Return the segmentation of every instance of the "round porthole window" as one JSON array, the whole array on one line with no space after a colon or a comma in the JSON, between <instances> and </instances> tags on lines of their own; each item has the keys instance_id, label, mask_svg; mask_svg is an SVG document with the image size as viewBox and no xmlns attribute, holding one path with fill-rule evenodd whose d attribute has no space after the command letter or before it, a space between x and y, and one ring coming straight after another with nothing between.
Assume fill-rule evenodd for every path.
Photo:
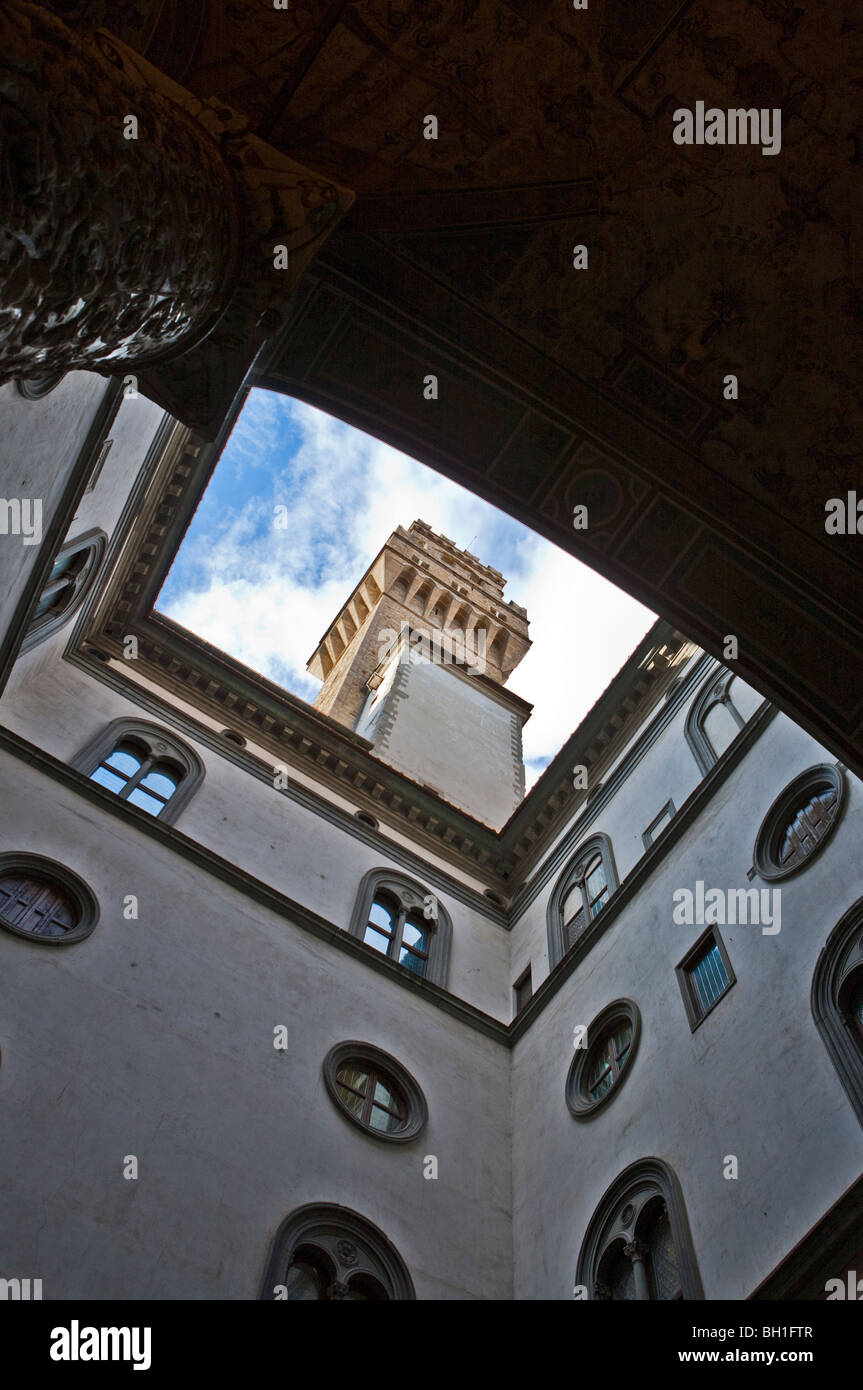
<instances>
[{"instance_id":1,"label":"round porthole window","mask_svg":"<svg viewBox=\"0 0 863 1390\"><path fill-rule=\"evenodd\" d=\"M8 853L0 856L0 926L13 933L48 945L68 944L82 940L93 930L99 915L98 905L92 892L77 876L61 865L36 855Z\"/></svg>"},{"instance_id":2,"label":"round porthole window","mask_svg":"<svg viewBox=\"0 0 863 1390\"><path fill-rule=\"evenodd\" d=\"M798 871L821 850L837 824L843 806L845 785L842 773L836 765L820 764L806 770L789 784L767 812L756 839L754 861L757 872L765 880L781 879Z\"/></svg>"},{"instance_id":3,"label":"round porthole window","mask_svg":"<svg viewBox=\"0 0 863 1390\"><path fill-rule=\"evenodd\" d=\"M588 1028L582 1046L578 1046L568 1072L566 1087L566 1100L571 1113L578 1119L588 1118L616 1093L631 1068L640 1037L640 1012L632 1000L620 999L606 1007Z\"/></svg>"},{"instance_id":4,"label":"round porthole window","mask_svg":"<svg viewBox=\"0 0 863 1390\"><path fill-rule=\"evenodd\" d=\"M396 1059L372 1045L356 1041L349 1041L337 1045L328 1053L324 1063L324 1080L330 1095L345 1117L372 1137L397 1142L408 1142L419 1134L427 1119L426 1101L416 1081Z\"/></svg>"}]
</instances>

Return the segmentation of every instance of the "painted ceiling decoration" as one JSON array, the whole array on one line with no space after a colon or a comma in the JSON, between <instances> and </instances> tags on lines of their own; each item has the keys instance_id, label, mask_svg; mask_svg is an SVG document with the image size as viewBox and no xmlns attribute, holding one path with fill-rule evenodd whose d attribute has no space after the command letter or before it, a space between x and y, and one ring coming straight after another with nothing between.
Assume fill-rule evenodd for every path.
<instances>
[{"instance_id":1,"label":"painted ceiling decoration","mask_svg":"<svg viewBox=\"0 0 863 1390\"><path fill-rule=\"evenodd\" d=\"M220 101L243 113L257 139L357 197L298 285L290 321L265 344L249 379L302 397L391 441L504 507L605 574L721 657L727 633L739 638L738 670L850 764L863 773L862 554L856 536L825 533L825 506L859 484L863 299L856 271L863 165L863 19L840 0L653 0L649 6L614 0L579 11L550 0L355 1L277 9L262 1L196 5L55 0L53 8L78 29L103 23L201 101ZM673 138L675 110L704 108L782 110L782 150L766 159L759 145L677 145ZM440 376L440 396L432 412L418 385L428 371ZM574 532L571 508L589 499L596 525ZM738 400L722 394L728 373L740 383ZM588 269L572 266L576 245L587 247ZM437 139L423 135L429 114L437 119Z\"/></svg>"}]
</instances>

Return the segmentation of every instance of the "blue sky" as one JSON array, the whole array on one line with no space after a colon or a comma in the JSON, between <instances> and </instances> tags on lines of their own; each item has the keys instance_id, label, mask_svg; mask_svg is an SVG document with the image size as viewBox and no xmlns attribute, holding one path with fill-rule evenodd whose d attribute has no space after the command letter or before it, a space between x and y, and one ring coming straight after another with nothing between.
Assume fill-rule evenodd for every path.
<instances>
[{"instance_id":1,"label":"blue sky","mask_svg":"<svg viewBox=\"0 0 863 1390\"><path fill-rule=\"evenodd\" d=\"M161 612L299 697L312 702L320 686L304 666L344 601L395 527L420 519L507 576L505 596L527 608L533 646L507 684L535 707L523 734L529 786L581 720L654 621L654 615L585 566L494 507L400 452L304 403L271 392L253 390L237 422L156 604ZM276 508L287 509L288 527L275 526Z\"/></svg>"}]
</instances>

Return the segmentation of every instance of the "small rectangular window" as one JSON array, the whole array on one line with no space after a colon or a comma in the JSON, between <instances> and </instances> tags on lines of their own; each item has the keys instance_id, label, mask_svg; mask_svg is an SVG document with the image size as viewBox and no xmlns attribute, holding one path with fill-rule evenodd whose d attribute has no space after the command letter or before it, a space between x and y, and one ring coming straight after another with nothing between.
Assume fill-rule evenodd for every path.
<instances>
[{"instance_id":1,"label":"small rectangular window","mask_svg":"<svg viewBox=\"0 0 863 1390\"><path fill-rule=\"evenodd\" d=\"M642 838L645 849L649 848L659 837L663 831L671 821L676 810L673 802L670 798L660 812L643 833Z\"/></svg>"},{"instance_id":2,"label":"small rectangular window","mask_svg":"<svg viewBox=\"0 0 863 1390\"><path fill-rule=\"evenodd\" d=\"M715 926L708 929L690 950L676 969L678 980L691 1029L695 1029L728 991L736 981L726 949L718 930Z\"/></svg>"},{"instance_id":3,"label":"small rectangular window","mask_svg":"<svg viewBox=\"0 0 863 1390\"><path fill-rule=\"evenodd\" d=\"M531 968L530 965L514 984L515 1013L519 1015L532 996L532 979Z\"/></svg>"}]
</instances>

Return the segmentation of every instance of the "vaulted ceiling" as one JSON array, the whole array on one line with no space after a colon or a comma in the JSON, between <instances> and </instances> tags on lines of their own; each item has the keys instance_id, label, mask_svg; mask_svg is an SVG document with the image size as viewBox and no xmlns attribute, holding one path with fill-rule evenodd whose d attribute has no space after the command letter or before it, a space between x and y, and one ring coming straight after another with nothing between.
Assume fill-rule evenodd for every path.
<instances>
[{"instance_id":1,"label":"vaulted ceiling","mask_svg":"<svg viewBox=\"0 0 863 1390\"><path fill-rule=\"evenodd\" d=\"M863 294L855 270L863 164L863 17L840 0L806 4L783 0L590 0L586 11L556 0L362 0L277 9L267 0L201 5L57 0L54 7L75 23L104 22L201 97L218 97L250 116L258 133L292 157L354 189L358 199L304 283L293 320L262 355L254 380L307 398L405 448L519 516L615 580L720 656L728 633L738 638L740 670L863 772L863 635L860 539L825 532L825 502L860 485ZM695 104L782 109L782 151L768 156L757 146L677 146L672 139L672 111ZM572 507L589 505L589 530L573 531ZM425 400L421 381L429 372L439 376L439 399ZM739 400L722 398L728 373L739 379ZM573 268L575 244L587 246L588 269ZM425 116L437 117L438 139L424 139Z\"/></svg>"}]
</instances>

